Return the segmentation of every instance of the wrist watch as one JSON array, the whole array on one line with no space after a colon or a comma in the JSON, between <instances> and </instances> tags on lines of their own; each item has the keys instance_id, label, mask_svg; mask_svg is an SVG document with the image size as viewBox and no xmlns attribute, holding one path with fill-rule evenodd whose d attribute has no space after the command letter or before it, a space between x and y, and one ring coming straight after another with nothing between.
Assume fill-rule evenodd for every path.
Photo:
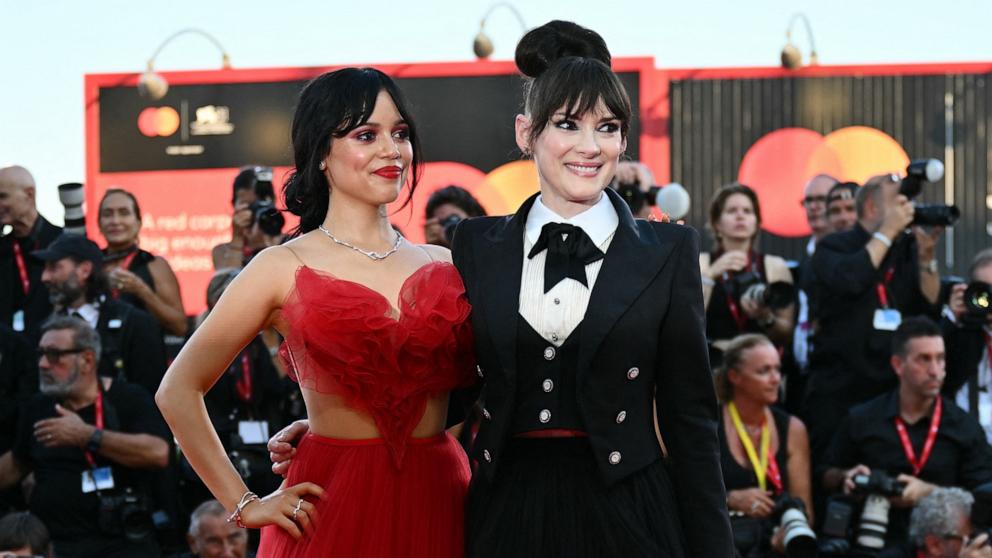
<instances>
[{"instance_id":1,"label":"wrist watch","mask_svg":"<svg viewBox=\"0 0 992 558\"><path fill-rule=\"evenodd\" d=\"M937 259L931 259L924 264L921 264L921 270L925 271L932 274L937 274L939 270L938 265Z\"/></svg>"},{"instance_id":2,"label":"wrist watch","mask_svg":"<svg viewBox=\"0 0 992 558\"><path fill-rule=\"evenodd\" d=\"M93 432L91 436L86 444L85 448L89 451L95 453L98 451L101 446L102 442L103 434L103 429L97 428Z\"/></svg>"}]
</instances>

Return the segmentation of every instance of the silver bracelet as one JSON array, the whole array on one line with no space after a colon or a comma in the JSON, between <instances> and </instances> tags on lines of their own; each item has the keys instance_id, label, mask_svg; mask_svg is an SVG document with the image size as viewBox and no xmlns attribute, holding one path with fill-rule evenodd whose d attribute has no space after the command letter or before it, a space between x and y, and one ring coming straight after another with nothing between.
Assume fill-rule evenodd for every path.
<instances>
[{"instance_id":1,"label":"silver bracelet","mask_svg":"<svg viewBox=\"0 0 992 558\"><path fill-rule=\"evenodd\" d=\"M880 232L876 232L872 234L873 238L878 240L886 246L886 248L891 248L892 242L890 239Z\"/></svg>"},{"instance_id":2,"label":"silver bracelet","mask_svg":"<svg viewBox=\"0 0 992 558\"><path fill-rule=\"evenodd\" d=\"M250 503L254 501L260 500L259 496L253 492L247 490L241 498L235 510L227 519L228 523L234 522L241 529L247 528L242 519L242 509Z\"/></svg>"},{"instance_id":3,"label":"silver bracelet","mask_svg":"<svg viewBox=\"0 0 992 558\"><path fill-rule=\"evenodd\" d=\"M702 285L707 286L711 286L709 287L715 286L715 281L711 278L704 275L701 275L701 281Z\"/></svg>"}]
</instances>

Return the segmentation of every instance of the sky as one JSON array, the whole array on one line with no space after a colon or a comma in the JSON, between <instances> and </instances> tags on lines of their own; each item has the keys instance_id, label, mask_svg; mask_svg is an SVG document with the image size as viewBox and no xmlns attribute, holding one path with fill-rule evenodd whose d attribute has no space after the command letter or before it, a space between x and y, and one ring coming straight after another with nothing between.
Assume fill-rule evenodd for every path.
<instances>
[{"instance_id":1,"label":"sky","mask_svg":"<svg viewBox=\"0 0 992 558\"><path fill-rule=\"evenodd\" d=\"M57 200L57 184L84 180L83 76L89 73L141 72L156 47L172 33L192 26L212 34L226 49L235 68L250 68L473 60L471 45L482 17L493 3L488 0L353 1L171 0L163 3L140 0L0 0L0 165L20 164L32 171L38 185L39 210L58 224L63 214ZM621 0L510 1L529 28L553 19L567 19L594 29L603 36L615 57L653 56L657 67L686 68L777 65L789 19L798 11L809 17L821 65L889 63L992 61L992 42L988 34L992 0L837 0L833 1L737 0ZM200 36L186 35L169 44L155 61L161 71L220 68L220 56L214 46ZM491 15L485 29L495 44L494 60L510 59L523 29L509 9L500 6ZM804 27L796 25L793 40L808 55L809 43Z\"/></svg>"}]
</instances>

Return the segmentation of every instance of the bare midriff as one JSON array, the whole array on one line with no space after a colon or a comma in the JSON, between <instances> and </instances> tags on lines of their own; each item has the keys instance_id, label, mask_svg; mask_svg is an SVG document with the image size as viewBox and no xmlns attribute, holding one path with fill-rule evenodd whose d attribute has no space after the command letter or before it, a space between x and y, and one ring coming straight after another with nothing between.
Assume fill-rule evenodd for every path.
<instances>
[{"instance_id":1,"label":"bare midriff","mask_svg":"<svg viewBox=\"0 0 992 558\"><path fill-rule=\"evenodd\" d=\"M309 389L302 389L308 415L311 433L324 437L350 440L380 438L381 435L372 416L347 405L341 396L317 392ZM449 394L445 393L428 399L424 413L412 434L412 438L428 438L439 434L445 430Z\"/></svg>"}]
</instances>

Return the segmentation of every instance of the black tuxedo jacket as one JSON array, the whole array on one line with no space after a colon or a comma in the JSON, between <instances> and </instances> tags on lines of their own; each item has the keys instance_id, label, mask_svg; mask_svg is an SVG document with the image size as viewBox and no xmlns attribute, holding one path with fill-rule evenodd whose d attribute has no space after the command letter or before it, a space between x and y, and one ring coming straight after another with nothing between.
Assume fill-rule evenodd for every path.
<instances>
[{"instance_id":1,"label":"black tuxedo jacket","mask_svg":"<svg viewBox=\"0 0 992 558\"><path fill-rule=\"evenodd\" d=\"M101 375L109 377L123 376L129 382L144 387L153 397L156 392L167 368L167 358L161 329L157 320L150 314L123 301L106 298L101 302L97 327L101 340L102 348L99 371Z\"/></svg>"},{"instance_id":2,"label":"black tuxedo jacket","mask_svg":"<svg viewBox=\"0 0 992 558\"><path fill-rule=\"evenodd\" d=\"M611 484L662 458L654 427L654 403L657 398L657 418L667 450L681 518L691 556L717 558L734 556L719 458L717 431L719 416L708 360L698 258L699 234L691 227L634 220L623 199L610 190L606 191L619 216L619 223L593 290L581 329L577 376L578 406L592 446L595 460L605 480ZM477 218L461 222L454 237L453 258L465 284L473 310L471 315L486 411L471 453L480 466L476 474L493 475L506 442L515 407L517 330L525 222L536 195L525 202L514 216ZM619 413L626 412L626 420L618 421Z\"/></svg>"},{"instance_id":3,"label":"black tuxedo jacket","mask_svg":"<svg viewBox=\"0 0 992 558\"><path fill-rule=\"evenodd\" d=\"M30 291L24 295L18 268L15 262L13 244L16 240L12 234L0 237L0 321L9 326L15 313L20 310L24 310L24 334L31 346L35 347L40 339L40 326L51 315L52 309L47 289L41 281L45 263L30 255L31 251L45 249L62 233L62 229L49 222L40 214L24 254L30 285Z\"/></svg>"}]
</instances>

